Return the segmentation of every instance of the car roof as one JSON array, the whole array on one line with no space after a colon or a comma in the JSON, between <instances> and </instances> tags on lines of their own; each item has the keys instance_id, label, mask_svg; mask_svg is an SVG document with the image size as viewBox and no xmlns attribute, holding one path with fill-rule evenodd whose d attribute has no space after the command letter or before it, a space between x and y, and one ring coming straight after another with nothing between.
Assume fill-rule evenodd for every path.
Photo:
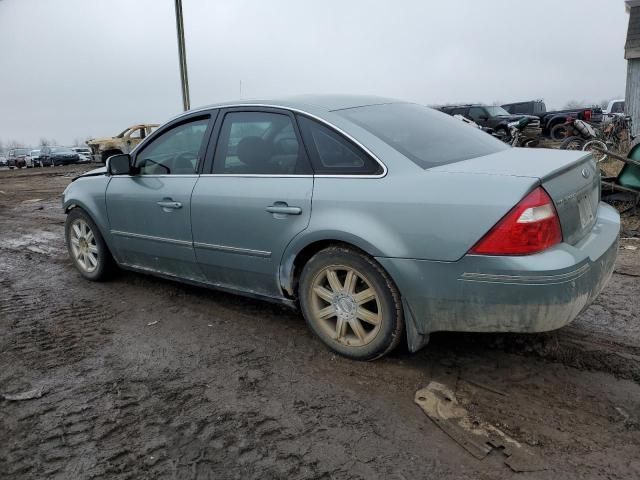
<instances>
[{"instance_id":1,"label":"car roof","mask_svg":"<svg viewBox=\"0 0 640 480\"><path fill-rule=\"evenodd\" d=\"M477 103L478 104L461 104L445 105L439 108L442 108L440 109L455 108L459 108L478 107L482 107L489 106L485 104L481 104Z\"/></svg>"},{"instance_id":2,"label":"car roof","mask_svg":"<svg viewBox=\"0 0 640 480\"><path fill-rule=\"evenodd\" d=\"M229 101L205 106L191 110L190 112L233 106L251 105L252 106L269 106L295 109L304 111L310 108L316 111L321 110L328 112L365 106L395 103L412 103L402 100L376 96L340 94L341 95L301 95L281 98L267 99L245 99L234 101Z\"/></svg>"}]
</instances>

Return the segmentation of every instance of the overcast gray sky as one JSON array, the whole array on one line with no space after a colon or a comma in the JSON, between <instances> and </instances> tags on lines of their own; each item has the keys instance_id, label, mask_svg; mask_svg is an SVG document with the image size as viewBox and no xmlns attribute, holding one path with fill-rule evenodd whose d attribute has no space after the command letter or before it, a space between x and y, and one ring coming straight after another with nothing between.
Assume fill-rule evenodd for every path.
<instances>
[{"instance_id":1,"label":"overcast gray sky","mask_svg":"<svg viewBox=\"0 0 640 480\"><path fill-rule=\"evenodd\" d=\"M278 97L304 93L363 93L400 98L427 104L469 101L504 102L543 98L550 107L560 107L570 100L596 101L624 94L626 63L622 57L628 19L622 0L456 0L321 0L183 0L192 107L239 98L242 80L242 98ZM132 123L161 122L181 111L181 103L173 0L0 0L0 141L15 140L35 144L40 137L54 138L63 143L89 136L116 134Z\"/></svg>"}]
</instances>

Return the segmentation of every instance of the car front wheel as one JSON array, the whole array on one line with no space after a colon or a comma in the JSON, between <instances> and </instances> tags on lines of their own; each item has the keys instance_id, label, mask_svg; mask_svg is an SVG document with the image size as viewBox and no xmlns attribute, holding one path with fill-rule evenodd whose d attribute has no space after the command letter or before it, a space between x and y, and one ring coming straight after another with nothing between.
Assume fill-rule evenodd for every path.
<instances>
[{"instance_id":1,"label":"car front wheel","mask_svg":"<svg viewBox=\"0 0 640 480\"><path fill-rule=\"evenodd\" d=\"M90 280L99 281L106 279L114 271L115 264L101 234L92 219L82 210L75 207L68 215L65 224L65 240L70 257L82 276Z\"/></svg>"},{"instance_id":2,"label":"car front wheel","mask_svg":"<svg viewBox=\"0 0 640 480\"><path fill-rule=\"evenodd\" d=\"M383 269L370 257L356 250L340 246L326 248L314 255L305 266L300 277L299 299L302 312L311 329L329 348L346 357L358 360L372 360L381 357L395 348L401 340L404 326L402 306L399 293L393 282Z\"/></svg>"}]
</instances>

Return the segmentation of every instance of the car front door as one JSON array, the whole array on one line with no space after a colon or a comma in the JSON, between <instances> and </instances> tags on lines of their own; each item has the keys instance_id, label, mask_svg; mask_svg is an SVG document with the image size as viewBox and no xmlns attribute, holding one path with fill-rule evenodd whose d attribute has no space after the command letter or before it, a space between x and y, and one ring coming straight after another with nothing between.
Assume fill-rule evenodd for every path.
<instances>
[{"instance_id":1,"label":"car front door","mask_svg":"<svg viewBox=\"0 0 640 480\"><path fill-rule=\"evenodd\" d=\"M313 179L311 168L296 125L295 118L290 112L277 109L227 109L219 116L216 128L217 144L209 174L201 176L194 189L192 197L192 226L194 245L197 258L209 283L257 294L276 297L281 294L278 278L279 265L285 248L295 236L306 228L310 220Z\"/></svg>"},{"instance_id":2,"label":"car front door","mask_svg":"<svg viewBox=\"0 0 640 480\"><path fill-rule=\"evenodd\" d=\"M195 260L191 231L191 193L198 179L198 169L205 152L212 121L209 114L180 120L178 124L170 125L133 155L134 175L112 176L107 188L106 199L110 230L119 260L127 266L201 282L204 278Z\"/></svg>"}]
</instances>

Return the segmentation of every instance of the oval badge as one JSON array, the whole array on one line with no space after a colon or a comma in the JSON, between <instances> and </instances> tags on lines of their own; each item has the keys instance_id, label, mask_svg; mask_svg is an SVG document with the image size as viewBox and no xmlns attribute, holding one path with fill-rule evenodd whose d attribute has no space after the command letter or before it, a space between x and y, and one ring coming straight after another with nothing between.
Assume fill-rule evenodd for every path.
<instances>
[{"instance_id":1,"label":"oval badge","mask_svg":"<svg viewBox=\"0 0 640 480\"><path fill-rule=\"evenodd\" d=\"M581 171L582 176L586 179L590 177L591 173L589 169L583 168Z\"/></svg>"}]
</instances>

